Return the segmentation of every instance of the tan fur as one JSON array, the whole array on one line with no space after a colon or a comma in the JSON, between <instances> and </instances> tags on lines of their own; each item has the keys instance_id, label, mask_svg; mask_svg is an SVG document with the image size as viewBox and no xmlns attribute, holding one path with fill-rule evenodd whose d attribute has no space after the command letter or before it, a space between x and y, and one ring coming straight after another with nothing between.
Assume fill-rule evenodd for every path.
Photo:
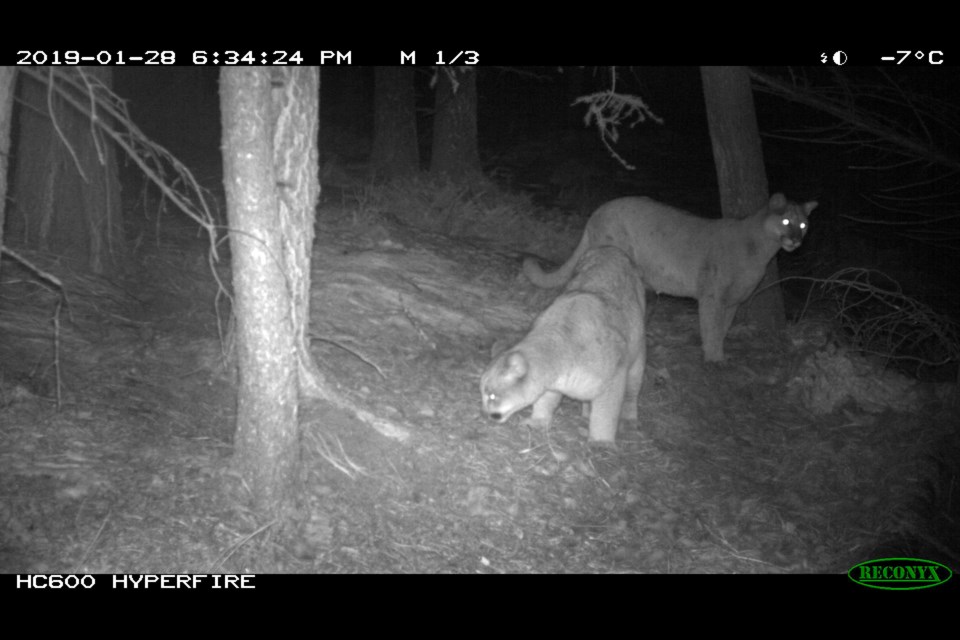
<instances>
[{"instance_id":1,"label":"tan fur","mask_svg":"<svg viewBox=\"0 0 960 640\"><path fill-rule=\"evenodd\" d=\"M642 381L646 355L644 325L645 309L644 289L635 266L623 251L614 247L591 247L579 255L570 280L562 294L535 320L529 332L517 345L496 356L481 377L482 408L486 415L502 423L532 403L532 415L523 423L542 428L548 427L563 395L590 403L589 434L591 441L614 442L620 419L636 423L638 396Z\"/></svg>"},{"instance_id":2,"label":"tan fur","mask_svg":"<svg viewBox=\"0 0 960 640\"><path fill-rule=\"evenodd\" d=\"M553 273L546 274L532 257L524 261L523 272L535 284L542 287L557 287L569 278L581 255L591 247L610 245L623 249L637 266L647 287L659 293L696 298L699 303L700 328L705 361L723 361L723 342L738 308L754 291L765 273L767 265L781 247L790 252L799 246L806 231L808 217L817 205L814 201L801 205L787 201L781 193L771 197L769 203L754 215L744 219L705 219L644 197L627 197L614 200L599 207L589 219L580 243L566 263Z\"/></svg>"}]
</instances>

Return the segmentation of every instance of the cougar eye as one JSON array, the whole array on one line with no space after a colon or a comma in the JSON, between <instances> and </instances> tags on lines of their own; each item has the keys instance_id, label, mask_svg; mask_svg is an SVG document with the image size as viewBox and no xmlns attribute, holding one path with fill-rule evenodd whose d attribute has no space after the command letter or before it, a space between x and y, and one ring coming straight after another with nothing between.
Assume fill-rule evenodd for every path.
<instances>
[{"instance_id":1,"label":"cougar eye","mask_svg":"<svg viewBox=\"0 0 960 640\"><path fill-rule=\"evenodd\" d=\"M785 218L783 219L782 220L782 225L784 226L788 226L789 224L789 220Z\"/></svg>"}]
</instances>

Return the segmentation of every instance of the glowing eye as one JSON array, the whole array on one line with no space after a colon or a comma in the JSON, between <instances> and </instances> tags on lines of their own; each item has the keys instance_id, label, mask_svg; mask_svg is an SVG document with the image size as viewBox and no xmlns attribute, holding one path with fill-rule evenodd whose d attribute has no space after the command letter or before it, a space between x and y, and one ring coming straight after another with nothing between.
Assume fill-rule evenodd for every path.
<instances>
[{"instance_id":1,"label":"glowing eye","mask_svg":"<svg viewBox=\"0 0 960 640\"><path fill-rule=\"evenodd\" d=\"M789 220L787 219L782 219L782 225L784 226L788 226L789 224Z\"/></svg>"},{"instance_id":2,"label":"glowing eye","mask_svg":"<svg viewBox=\"0 0 960 640\"><path fill-rule=\"evenodd\" d=\"M806 223L800 223L800 227L802 230L806 229L807 225Z\"/></svg>"}]
</instances>

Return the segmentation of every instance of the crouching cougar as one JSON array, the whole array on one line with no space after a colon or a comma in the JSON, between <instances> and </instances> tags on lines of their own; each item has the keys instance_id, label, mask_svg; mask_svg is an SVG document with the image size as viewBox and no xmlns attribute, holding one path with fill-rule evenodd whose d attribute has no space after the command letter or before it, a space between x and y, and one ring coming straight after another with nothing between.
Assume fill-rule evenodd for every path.
<instances>
[{"instance_id":1,"label":"crouching cougar","mask_svg":"<svg viewBox=\"0 0 960 640\"><path fill-rule=\"evenodd\" d=\"M799 247L807 230L808 217L817 206L815 201L799 204L787 201L783 194L777 193L755 215L742 219L706 219L644 197L627 197L614 200L601 206L591 215L579 244L567 262L554 272L546 274L532 257L524 260L523 273L538 287L557 287L569 279L582 255L593 247L609 245L621 248L634 262L647 288L671 295L698 299L701 340L705 360L713 362L724 360L723 342L740 304L747 300L759 284L770 261L780 248L790 252Z\"/></svg>"},{"instance_id":2,"label":"crouching cougar","mask_svg":"<svg viewBox=\"0 0 960 640\"><path fill-rule=\"evenodd\" d=\"M562 396L590 403L589 436L591 441L614 443L620 420L636 423L637 402L644 372L646 352L644 323L645 313L644 288L637 269L625 252L613 246L586 247L578 253L569 271L573 273L563 292L535 320L527 335L517 344L494 358L481 377L482 408L487 416L502 423L527 406L533 405L532 415L521 423L547 429Z\"/></svg>"}]
</instances>

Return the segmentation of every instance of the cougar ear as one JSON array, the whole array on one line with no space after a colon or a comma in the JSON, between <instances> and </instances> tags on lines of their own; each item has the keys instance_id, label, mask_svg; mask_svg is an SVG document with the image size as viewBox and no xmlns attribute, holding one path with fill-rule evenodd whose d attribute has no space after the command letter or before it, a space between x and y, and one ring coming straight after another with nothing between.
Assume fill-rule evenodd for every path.
<instances>
[{"instance_id":1,"label":"cougar ear","mask_svg":"<svg viewBox=\"0 0 960 640\"><path fill-rule=\"evenodd\" d=\"M814 201L811 201L804 204L803 206L805 213L809 216L812 212L818 206L818 202Z\"/></svg>"},{"instance_id":2,"label":"cougar ear","mask_svg":"<svg viewBox=\"0 0 960 640\"><path fill-rule=\"evenodd\" d=\"M786 199L783 193L777 193L770 197L769 205L771 209L780 209L786 207Z\"/></svg>"},{"instance_id":3,"label":"cougar ear","mask_svg":"<svg viewBox=\"0 0 960 640\"><path fill-rule=\"evenodd\" d=\"M507 357L507 371L511 378L518 379L526 375L528 369L526 359L520 352L512 352Z\"/></svg>"}]
</instances>

